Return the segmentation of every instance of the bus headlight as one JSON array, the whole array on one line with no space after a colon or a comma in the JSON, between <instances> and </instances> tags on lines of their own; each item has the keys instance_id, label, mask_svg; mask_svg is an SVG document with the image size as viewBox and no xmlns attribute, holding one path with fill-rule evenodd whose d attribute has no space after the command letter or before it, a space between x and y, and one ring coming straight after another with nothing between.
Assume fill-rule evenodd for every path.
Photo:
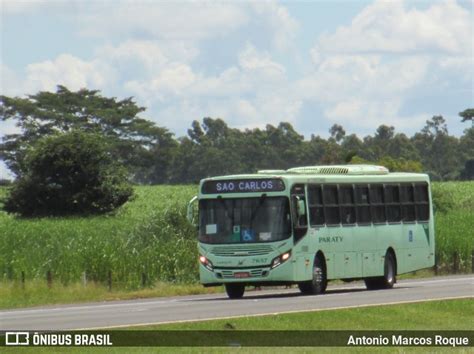
<instances>
[{"instance_id":1,"label":"bus headlight","mask_svg":"<svg viewBox=\"0 0 474 354\"><path fill-rule=\"evenodd\" d=\"M200 263L205 266L208 270L213 271L213 266L211 262L204 256L200 255L199 258Z\"/></svg>"},{"instance_id":2,"label":"bus headlight","mask_svg":"<svg viewBox=\"0 0 474 354\"><path fill-rule=\"evenodd\" d=\"M272 260L271 267L272 269L278 266L288 260L291 256L291 251L286 252L278 256Z\"/></svg>"}]
</instances>

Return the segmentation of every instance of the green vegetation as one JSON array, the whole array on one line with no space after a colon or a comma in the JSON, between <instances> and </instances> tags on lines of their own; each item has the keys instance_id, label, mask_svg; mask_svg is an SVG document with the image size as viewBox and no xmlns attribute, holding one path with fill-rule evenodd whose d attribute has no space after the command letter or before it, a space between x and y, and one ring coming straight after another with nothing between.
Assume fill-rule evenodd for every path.
<instances>
[{"instance_id":1,"label":"green vegetation","mask_svg":"<svg viewBox=\"0 0 474 354\"><path fill-rule=\"evenodd\" d=\"M160 290L152 291L163 283L185 284L194 290L198 279L197 264L196 230L186 221L185 212L187 203L197 190L197 186L142 186L135 188L135 198L120 208L116 213L98 216L31 219L22 219L0 212L0 286L1 306L25 306L44 303L84 301L98 299L153 296L160 294ZM449 201L449 206L436 212L436 252L442 273L451 271L454 252L458 252L460 271L470 271L474 220L474 182L433 183L433 192L437 200ZM47 271L51 272L53 288L68 285L73 289L78 289L83 280L84 274L91 289L84 289L85 297L74 292L63 291L64 297L53 295L54 291L46 289ZM105 295L109 280L109 271L111 276L112 292L109 297ZM133 291L150 288L149 292L134 292L127 295L123 291ZM23 275L25 279L25 290L22 289L21 282ZM37 291L31 288L43 282ZM0 193L6 194L6 189L0 189ZM17 299L7 299L3 297L14 297Z\"/></svg>"},{"instance_id":2,"label":"green vegetation","mask_svg":"<svg viewBox=\"0 0 474 354\"><path fill-rule=\"evenodd\" d=\"M8 134L1 138L0 155L7 165L20 178L28 166L25 160L25 152L36 144L41 138L74 130L97 134L107 141L109 152L113 159L129 168L130 173L139 181L137 170L146 169L157 160L163 169L167 162L162 159L162 152L171 146L175 146L176 142L172 138L172 134L165 129L157 126L151 121L138 117L146 109L136 105L132 98L122 99L103 97L98 90L81 89L77 91L71 91L59 84L56 92L41 91L36 94L25 97L9 97L0 95L0 121L13 120L22 133Z\"/></svg>"},{"instance_id":3,"label":"green vegetation","mask_svg":"<svg viewBox=\"0 0 474 354\"><path fill-rule=\"evenodd\" d=\"M109 144L100 134L86 133L79 130L73 130L62 134L48 135L38 140L34 146L28 149L25 155L22 173L15 182L5 203L5 211L12 213L17 213L23 216L82 215L102 213L111 211L124 204L132 196L133 190L128 180L126 169L115 161L109 152Z\"/></svg>"},{"instance_id":4,"label":"green vegetation","mask_svg":"<svg viewBox=\"0 0 474 354\"><path fill-rule=\"evenodd\" d=\"M50 270L53 282L59 281L64 284L73 283L81 280L84 272L88 281L106 282L111 271L112 287L135 289L143 285L151 285L156 281L188 283L197 281L197 250L195 238L195 230L185 219L186 204L196 191L196 186L161 186L159 187L137 187L134 200L127 203L114 214L89 217L75 217L28 219L16 218L3 212L0 213L0 273L4 280L21 280L23 272L27 281L31 279L46 279L46 273Z\"/></svg>"},{"instance_id":5,"label":"green vegetation","mask_svg":"<svg viewBox=\"0 0 474 354\"><path fill-rule=\"evenodd\" d=\"M11 170L19 176L23 173L25 148L35 145L39 137L76 129L86 132L99 133L110 142L110 152L116 160L127 168L134 182L149 184L176 183L197 183L201 178L216 175L255 172L259 169L285 169L298 166L349 163L354 157L375 163L381 161L394 170L414 171L419 170L427 171L433 180L473 179L474 173L474 127L467 127L460 137L449 134L446 120L441 116L433 116L420 131L410 137L388 125L379 125L372 135L362 136L347 134L342 126L335 124L329 129L330 137L326 138L312 134L305 139L289 122L281 122L276 126L268 124L264 129L259 128L242 130L229 127L223 119L203 118L201 122L193 120L186 136L176 138L164 127L157 126L153 121L139 117L145 111L145 107L138 107L131 97L121 100L101 96L100 91L84 89L73 91L59 85L56 92L42 91L27 97L9 97L0 95L0 121L10 121L20 128L20 134L7 134L0 140L0 156ZM472 120L472 107L460 113L463 121Z\"/></svg>"},{"instance_id":6,"label":"green vegetation","mask_svg":"<svg viewBox=\"0 0 474 354\"><path fill-rule=\"evenodd\" d=\"M328 310L309 312L296 312L298 313L246 317L204 321L160 325L141 327L134 327L138 329L169 330L222 330L232 328L238 330L343 330L399 330L403 327L403 330L471 330L474 325L472 314L474 310L474 299L463 299L436 301L391 305L334 310Z\"/></svg>"},{"instance_id":7,"label":"green vegetation","mask_svg":"<svg viewBox=\"0 0 474 354\"><path fill-rule=\"evenodd\" d=\"M171 296L205 294L223 291L221 287L211 288L205 288L198 284L176 284L161 282L154 283L153 286L135 290L128 290L121 288L109 290L104 284L90 282L85 285L79 282L66 285L58 283L53 283L50 288L45 281L36 279L28 281L23 284L18 281L8 281L0 282L0 309L4 308L8 309L22 307L55 304L60 304L101 301L123 300L141 298L166 297Z\"/></svg>"},{"instance_id":8,"label":"green vegetation","mask_svg":"<svg viewBox=\"0 0 474 354\"><path fill-rule=\"evenodd\" d=\"M433 191L435 206L437 211L435 219L436 245L436 254L441 270L450 268L453 264L453 256L455 252L459 254L459 268L467 271L471 269L471 255L474 248L473 242L474 234L474 182L444 182L444 183L433 183Z\"/></svg>"}]
</instances>

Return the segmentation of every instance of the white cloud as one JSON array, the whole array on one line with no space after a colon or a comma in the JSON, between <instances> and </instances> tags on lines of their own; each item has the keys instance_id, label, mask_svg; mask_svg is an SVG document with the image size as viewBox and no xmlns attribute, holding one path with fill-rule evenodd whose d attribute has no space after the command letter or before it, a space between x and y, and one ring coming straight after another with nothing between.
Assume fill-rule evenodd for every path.
<instances>
[{"instance_id":1,"label":"white cloud","mask_svg":"<svg viewBox=\"0 0 474 354\"><path fill-rule=\"evenodd\" d=\"M122 1L114 3L93 4L94 11L88 11L86 15L79 19L82 24L82 33L89 36L109 37L126 36L151 37L160 39L177 40L200 40L208 38L221 36L240 27L248 21L248 16L241 5L228 2L210 2L206 1L194 2L175 2ZM88 10L91 8L91 3L85 3L84 7Z\"/></svg>"},{"instance_id":2,"label":"white cloud","mask_svg":"<svg viewBox=\"0 0 474 354\"><path fill-rule=\"evenodd\" d=\"M316 101L322 104L325 116L330 120L355 127L373 127L383 123L389 123L401 129L416 130L430 115L423 113L408 115L402 113L405 103L420 92L432 92L435 88L458 82L472 82L472 25L469 12L453 1L436 2L424 10L412 9L402 1L377 1L361 11L353 20L349 26L340 27L333 33L321 35L310 53L314 66L313 72L295 84L295 89L307 99Z\"/></svg>"},{"instance_id":3,"label":"white cloud","mask_svg":"<svg viewBox=\"0 0 474 354\"><path fill-rule=\"evenodd\" d=\"M248 42L244 49L239 55L239 64L242 69L249 71L258 71L267 78L271 80L275 79L277 80L282 78L285 74L285 68L281 65L273 61L272 60L269 53L259 53L255 47Z\"/></svg>"},{"instance_id":4,"label":"white cloud","mask_svg":"<svg viewBox=\"0 0 474 354\"><path fill-rule=\"evenodd\" d=\"M271 28L274 35L272 40L275 47L280 50L285 50L292 46L292 43L295 38L300 26L296 19L291 16L286 7L279 4L274 1L255 1L250 3L254 10L261 18Z\"/></svg>"},{"instance_id":5,"label":"white cloud","mask_svg":"<svg viewBox=\"0 0 474 354\"><path fill-rule=\"evenodd\" d=\"M16 73L10 68L4 64L0 62L0 94L6 95L10 95L14 96L23 94L24 93L21 86L21 81Z\"/></svg>"},{"instance_id":6,"label":"white cloud","mask_svg":"<svg viewBox=\"0 0 474 354\"><path fill-rule=\"evenodd\" d=\"M268 52L257 50L252 44L248 43L237 55L238 65L232 66L213 76L209 76L194 71L190 65L175 63L169 63L154 77L128 82L126 86L131 93L141 97L145 97L152 111L159 105L156 109L156 114L161 124L177 129L187 126L192 119L199 119L204 116L223 117L231 126L244 127L262 126L269 122L276 123L283 120L288 121L294 121L298 115L302 102L288 91L288 81L285 68L273 60Z\"/></svg>"},{"instance_id":7,"label":"white cloud","mask_svg":"<svg viewBox=\"0 0 474 354\"><path fill-rule=\"evenodd\" d=\"M350 26L341 27L337 29L335 33L321 36L319 42L319 50L328 53L367 53L380 52L403 53L416 53L433 50L451 54L470 53L472 46L472 41L466 40L472 33L472 24L469 12L452 0L433 3L427 10L418 10L414 8L408 8L404 1L389 1L379 0L368 6L354 18Z\"/></svg>"},{"instance_id":8,"label":"white cloud","mask_svg":"<svg viewBox=\"0 0 474 354\"><path fill-rule=\"evenodd\" d=\"M96 88L101 89L111 82L114 75L113 68L104 63L99 60L86 61L68 54L61 54L56 59L28 65L26 69L27 73L25 88L27 92L33 92L40 90L54 91L57 85L63 85L72 90L77 90L81 88Z\"/></svg>"},{"instance_id":9,"label":"white cloud","mask_svg":"<svg viewBox=\"0 0 474 354\"><path fill-rule=\"evenodd\" d=\"M193 46L197 46L198 42L211 39L219 39L243 29L250 27L267 31L273 47L282 50L288 49L292 44L300 27L299 23L289 12L286 7L274 1L231 2L199 1L173 2L133 1L115 1L112 7L109 3L79 3L78 10L81 15L77 17L83 35L93 37L126 39L143 38L168 41L184 41Z\"/></svg>"},{"instance_id":10,"label":"white cloud","mask_svg":"<svg viewBox=\"0 0 474 354\"><path fill-rule=\"evenodd\" d=\"M139 40L127 40L116 46L108 45L101 48L97 51L97 55L105 60L113 61L119 63L131 62L135 65L144 65L148 70L152 70L155 68L161 68L170 61L169 56L162 47L153 41Z\"/></svg>"},{"instance_id":11,"label":"white cloud","mask_svg":"<svg viewBox=\"0 0 474 354\"><path fill-rule=\"evenodd\" d=\"M334 122L350 122L350 128L362 128L373 129L383 124L393 125L402 130L412 130L425 122L429 118L429 114L420 114L409 116L400 115L401 101L397 99L391 99L375 101L371 100L366 101L356 98L352 98L338 103L330 107L324 112L327 118Z\"/></svg>"},{"instance_id":12,"label":"white cloud","mask_svg":"<svg viewBox=\"0 0 474 354\"><path fill-rule=\"evenodd\" d=\"M179 95L183 95L185 89L189 88L196 80L196 76L188 65L176 63L173 63L161 71L159 75L152 79L150 83L144 83L149 86L150 91L158 93L160 96L164 94Z\"/></svg>"},{"instance_id":13,"label":"white cloud","mask_svg":"<svg viewBox=\"0 0 474 354\"><path fill-rule=\"evenodd\" d=\"M134 95L139 103L149 108L145 115L181 135L192 120L207 116L222 117L233 127L259 127L284 121L298 123L304 102L317 105L327 120L358 129L388 122L400 128L423 122L427 117L425 113L403 114L406 102L414 95L441 87L472 83L472 27L469 11L453 1L436 2L418 10L415 3L378 1L362 10L349 24L319 37L310 52L313 64L308 70L305 65L295 68L286 67L297 53L299 24L284 6L273 1L243 2L193 2L177 3L121 1L113 6L106 2L76 2L77 16L82 32L99 41L106 39L103 47L97 49L91 59L64 54L43 62L27 65L25 78L21 80L9 69L2 66L2 90L21 89L21 93L55 89L58 83L73 89L84 87L104 90L120 96ZM227 58L220 58L211 49L223 45ZM250 43L246 36L255 29L260 29ZM276 55L285 62L275 60Z\"/></svg>"},{"instance_id":14,"label":"white cloud","mask_svg":"<svg viewBox=\"0 0 474 354\"><path fill-rule=\"evenodd\" d=\"M0 13L7 14L19 14L33 11L44 5L47 2L44 0L0 0Z\"/></svg>"}]
</instances>

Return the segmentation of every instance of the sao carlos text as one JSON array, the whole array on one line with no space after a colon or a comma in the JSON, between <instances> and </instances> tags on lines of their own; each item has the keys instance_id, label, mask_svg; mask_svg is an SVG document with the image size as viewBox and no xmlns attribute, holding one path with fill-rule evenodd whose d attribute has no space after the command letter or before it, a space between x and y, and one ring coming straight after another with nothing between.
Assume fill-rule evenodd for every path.
<instances>
[{"instance_id":1,"label":"sao carlos text","mask_svg":"<svg viewBox=\"0 0 474 354\"><path fill-rule=\"evenodd\" d=\"M427 336L411 336L397 335L385 336L381 335L377 336L358 336L350 335L347 344L349 346L449 346L453 347L462 346L468 346L470 345L468 337L461 337L437 335Z\"/></svg>"},{"instance_id":2,"label":"sao carlos text","mask_svg":"<svg viewBox=\"0 0 474 354\"><path fill-rule=\"evenodd\" d=\"M29 345L38 346L112 346L113 344L109 334L90 334L76 333L72 334L54 333L31 333L31 339Z\"/></svg>"}]
</instances>

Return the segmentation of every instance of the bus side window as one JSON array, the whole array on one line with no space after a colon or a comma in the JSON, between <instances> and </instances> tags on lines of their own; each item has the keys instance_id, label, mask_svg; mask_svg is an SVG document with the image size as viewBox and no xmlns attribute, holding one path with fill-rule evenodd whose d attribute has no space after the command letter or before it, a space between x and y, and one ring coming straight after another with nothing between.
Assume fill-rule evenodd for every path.
<instances>
[{"instance_id":1,"label":"bus side window","mask_svg":"<svg viewBox=\"0 0 474 354\"><path fill-rule=\"evenodd\" d=\"M372 222L376 224L377 223L385 223L386 221L385 209L384 200L383 185L379 184L370 185L369 190L370 203L371 207Z\"/></svg>"},{"instance_id":2,"label":"bus side window","mask_svg":"<svg viewBox=\"0 0 474 354\"><path fill-rule=\"evenodd\" d=\"M400 222L401 220L400 200L399 189L399 185L384 185L387 220L389 222Z\"/></svg>"},{"instance_id":3,"label":"bus side window","mask_svg":"<svg viewBox=\"0 0 474 354\"><path fill-rule=\"evenodd\" d=\"M402 220L405 222L412 222L416 220L416 217L414 201L414 190L412 184L400 184L400 199L402 211Z\"/></svg>"},{"instance_id":4,"label":"bus side window","mask_svg":"<svg viewBox=\"0 0 474 354\"><path fill-rule=\"evenodd\" d=\"M309 220L311 225L324 225L325 221L323 202L322 193L322 189L320 185L308 185L308 192L309 214Z\"/></svg>"},{"instance_id":5,"label":"bus side window","mask_svg":"<svg viewBox=\"0 0 474 354\"><path fill-rule=\"evenodd\" d=\"M294 225L294 233L296 241L302 238L306 234L308 227L307 217L308 217L307 213L298 216L297 210L298 206L298 202L302 200L306 202L305 191L304 185L294 185L291 191L291 196L292 212L294 220L293 227Z\"/></svg>"},{"instance_id":6,"label":"bus side window","mask_svg":"<svg viewBox=\"0 0 474 354\"><path fill-rule=\"evenodd\" d=\"M416 219L419 221L425 221L429 220L429 207L428 186L425 182L424 184L415 184L414 189L414 195L416 210Z\"/></svg>"},{"instance_id":7,"label":"bus side window","mask_svg":"<svg viewBox=\"0 0 474 354\"><path fill-rule=\"evenodd\" d=\"M357 216L357 223L362 224L370 224L372 220L371 217L370 207L369 200L369 189L367 185L355 185L355 200L357 207L356 206Z\"/></svg>"},{"instance_id":8,"label":"bus side window","mask_svg":"<svg viewBox=\"0 0 474 354\"><path fill-rule=\"evenodd\" d=\"M333 225L340 224L341 220L340 219L340 213L338 199L338 190L337 185L325 185L323 188L323 192L324 212L326 219L326 225Z\"/></svg>"},{"instance_id":9,"label":"bus side window","mask_svg":"<svg viewBox=\"0 0 474 354\"><path fill-rule=\"evenodd\" d=\"M355 224L356 220L356 216L354 204L354 193L352 184L346 185L341 184L339 187L339 199L341 220L342 224Z\"/></svg>"}]
</instances>

